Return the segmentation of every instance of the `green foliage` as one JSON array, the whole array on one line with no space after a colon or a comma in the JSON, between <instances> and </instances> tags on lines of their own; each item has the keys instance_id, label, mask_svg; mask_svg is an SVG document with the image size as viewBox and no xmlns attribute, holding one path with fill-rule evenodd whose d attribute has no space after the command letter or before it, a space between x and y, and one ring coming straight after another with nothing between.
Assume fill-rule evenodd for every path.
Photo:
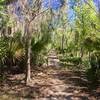
<instances>
[{"instance_id":1,"label":"green foliage","mask_svg":"<svg viewBox=\"0 0 100 100\"><path fill-rule=\"evenodd\" d=\"M21 36L19 32L17 33L15 33L14 37L4 37L6 38L1 37L0 40L0 61L1 63L9 65L7 64L15 64L17 60L17 63L23 60L25 55L25 53L24 55L25 51L23 47L23 45L20 39L22 38L20 38Z\"/></svg>"},{"instance_id":2,"label":"green foliage","mask_svg":"<svg viewBox=\"0 0 100 100\"><path fill-rule=\"evenodd\" d=\"M8 47L7 38L0 38L0 63L4 63L4 60L7 56Z\"/></svg>"},{"instance_id":3,"label":"green foliage","mask_svg":"<svg viewBox=\"0 0 100 100\"><path fill-rule=\"evenodd\" d=\"M96 50L100 50L100 38L95 35L91 35L93 36L87 36L84 41L84 45L87 50L90 51Z\"/></svg>"},{"instance_id":4,"label":"green foliage","mask_svg":"<svg viewBox=\"0 0 100 100\"><path fill-rule=\"evenodd\" d=\"M87 70L87 79L90 81L95 83L96 81L97 83L98 78L96 73L94 73L94 72L91 68Z\"/></svg>"},{"instance_id":5,"label":"green foliage","mask_svg":"<svg viewBox=\"0 0 100 100\"><path fill-rule=\"evenodd\" d=\"M46 47L47 44L51 41L51 37L48 26L47 25L43 25L42 23L41 28L41 33L39 34L42 34L38 37L37 41L33 41L35 40L33 37L32 44L32 51L36 53L41 52L42 49Z\"/></svg>"},{"instance_id":6,"label":"green foliage","mask_svg":"<svg viewBox=\"0 0 100 100\"><path fill-rule=\"evenodd\" d=\"M70 42L67 47L66 52L71 52L77 50L78 50L77 44L76 46L73 42Z\"/></svg>"},{"instance_id":7,"label":"green foliage","mask_svg":"<svg viewBox=\"0 0 100 100\"><path fill-rule=\"evenodd\" d=\"M7 56L8 60L12 61L10 62L14 64L14 62L15 64L17 59L17 62L22 60L24 58L25 54L24 55L25 51L23 47L23 43L21 41L21 33L19 32L15 33L14 32L14 36L9 38L8 42L9 44L8 45L8 49Z\"/></svg>"},{"instance_id":8,"label":"green foliage","mask_svg":"<svg viewBox=\"0 0 100 100\"><path fill-rule=\"evenodd\" d=\"M5 79L5 77L1 75L0 76L0 83L2 83Z\"/></svg>"},{"instance_id":9,"label":"green foliage","mask_svg":"<svg viewBox=\"0 0 100 100\"><path fill-rule=\"evenodd\" d=\"M35 36L35 39L33 36L32 43L32 49L33 59L33 63L43 63L44 61L45 56L48 50L48 45L51 41L51 33L50 32L47 24L41 24L41 32L39 36L38 35L38 39L37 40Z\"/></svg>"},{"instance_id":10,"label":"green foliage","mask_svg":"<svg viewBox=\"0 0 100 100\"><path fill-rule=\"evenodd\" d=\"M68 62L72 63L76 65L78 65L82 62L80 57L65 57L61 59L59 59L63 62Z\"/></svg>"},{"instance_id":11,"label":"green foliage","mask_svg":"<svg viewBox=\"0 0 100 100\"><path fill-rule=\"evenodd\" d=\"M91 82L95 82L98 81L100 74L99 75L100 69L100 52L96 51L97 52L93 52L90 57L90 66L87 71L87 76L88 80L93 81Z\"/></svg>"},{"instance_id":12,"label":"green foliage","mask_svg":"<svg viewBox=\"0 0 100 100\"><path fill-rule=\"evenodd\" d=\"M82 62L82 64L85 70L89 69L91 67L90 64L89 60L88 59L84 59Z\"/></svg>"},{"instance_id":13,"label":"green foliage","mask_svg":"<svg viewBox=\"0 0 100 100\"><path fill-rule=\"evenodd\" d=\"M4 4L5 0L0 0L0 11L3 10L4 6Z\"/></svg>"}]
</instances>

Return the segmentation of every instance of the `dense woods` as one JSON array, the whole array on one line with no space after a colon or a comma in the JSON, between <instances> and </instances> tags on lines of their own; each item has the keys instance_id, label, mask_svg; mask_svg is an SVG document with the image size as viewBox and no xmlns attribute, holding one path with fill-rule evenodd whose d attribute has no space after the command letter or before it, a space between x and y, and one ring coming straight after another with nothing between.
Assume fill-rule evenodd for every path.
<instances>
[{"instance_id":1,"label":"dense woods","mask_svg":"<svg viewBox=\"0 0 100 100\"><path fill-rule=\"evenodd\" d=\"M0 100L4 100L8 99L11 100L47 100L100 100L100 0L0 0ZM53 97L51 93L53 90L44 94L43 99L40 99L41 95L39 94L44 91L37 92L37 88L34 87L39 85L41 88L50 83L48 79L53 77L51 81L56 81L52 85L59 88L55 91L61 91L61 93L55 94ZM64 92L62 95L62 89L59 85L55 85L58 80L62 82L62 81L67 83L60 83L65 87L69 85L66 84L71 81L76 90L73 89L71 96L64 96L71 92ZM20 84L24 88L28 88L28 90L23 89L20 91L25 91L32 96L27 96L24 92L21 97L19 94L15 95L17 90L18 89L12 90L15 85L14 81L18 84L15 86L20 87ZM84 87L88 90L80 90L74 83L80 84L79 87ZM15 93L13 95L7 94L8 88ZM81 96L83 92L89 95L87 96ZM80 77L75 79L71 80L71 77ZM47 76L48 83L46 83L45 79ZM41 81L43 82L38 84L37 80ZM51 97L47 97L47 93L51 95ZM46 89L50 90L51 89L45 86ZM12 76L13 78L15 80L10 80ZM3 88L5 88L3 93L2 90ZM31 91L33 94L30 93L30 89L32 89ZM78 96L73 95L78 93ZM66 91L70 90L69 87ZM12 86L8 85L12 83ZM2 94L5 96L7 97L3 97Z\"/></svg>"}]
</instances>

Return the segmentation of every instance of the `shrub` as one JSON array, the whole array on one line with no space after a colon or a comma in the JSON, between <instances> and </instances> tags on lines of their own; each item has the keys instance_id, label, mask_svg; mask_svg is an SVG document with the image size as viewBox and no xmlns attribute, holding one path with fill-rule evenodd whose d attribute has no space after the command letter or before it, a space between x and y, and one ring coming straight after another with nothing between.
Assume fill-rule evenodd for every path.
<instances>
[{"instance_id":1,"label":"shrub","mask_svg":"<svg viewBox=\"0 0 100 100\"><path fill-rule=\"evenodd\" d=\"M5 59L7 56L8 47L7 38L0 38L0 63L1 65L4 64Z\"/></svg>"},{"instance_id":2,"label":"shrub","mask_svg":"<svg viewBox=\"0 0 100 100\"><path fill-rule=\"evenodd\" d=\"M60 59L62 62L68 62L72 63L76 65L78 65L82 62L80 57L68 57Z\"/></svg>"}]
</instances>

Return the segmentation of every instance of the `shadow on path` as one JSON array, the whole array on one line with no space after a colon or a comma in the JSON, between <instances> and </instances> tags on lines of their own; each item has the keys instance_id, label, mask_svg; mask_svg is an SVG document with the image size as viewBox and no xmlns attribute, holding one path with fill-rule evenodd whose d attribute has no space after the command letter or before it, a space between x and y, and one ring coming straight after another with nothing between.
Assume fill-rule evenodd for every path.
<instances>
[{"instance_id":1,"label":"shadow on path","mask_svg":"<svg viewBox=\"0 0 100 100\"><path fill-rule=\"evenodd\" d=\"M33 81L30 85L31 86L25 86L25 82L23 81L24 75L17 75L9 76L8 79L5 83L0 86L0 97L3 100L37 100L100 100L100 85L97 86L93 88L92 86L91 88L91 84L86 78L86 76L84 72L75 72L63 70L59 70L51 68L47 68L49 69L42 70L44 71L42 72L35 73L34 77L32 77ZM3 99L2 96L5 95L6 95L6 99ZM14 99L11 99L12 98Z\"/></svg>"}]
</instances>

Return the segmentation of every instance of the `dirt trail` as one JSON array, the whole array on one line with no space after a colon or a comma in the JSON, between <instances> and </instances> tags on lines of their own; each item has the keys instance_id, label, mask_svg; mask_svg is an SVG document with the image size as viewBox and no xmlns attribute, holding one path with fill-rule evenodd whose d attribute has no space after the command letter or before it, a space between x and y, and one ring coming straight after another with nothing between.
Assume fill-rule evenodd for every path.
<instances>
[{"instance_id":1,"label":"dirt trail","mask_svg":"<svg viewBox=\"0 0 100 100\"><path fill-rule=\"evenodd\" d=\"M48 55L48 66L52 66L59 67L59 62L60 62L58 58L57 54L55 50L51 50Z\"/></svg>"},{"instance_id":2,"label":"dirt trail","mask_svg":"<svg viewBox=\"0 0 100 100\"><path fill-rule=\"evenodd\" d=\"M99 86L93 89L89 88L90 84L87 80L84 73L82 72L74 72L66 70L62 70L54 69L50 67L51 68L45 69L42 71L34 72L33 77L32 75L32 80L33 80L29 87L24 85L24 81L21 79L25 76L17 75L9 76L9 79L7 83L2 85L2 87L0 89L0 100L100 100L100 88ZM4 95L6 99L3 99L3 97Z\"/></svg>"}]
</instances>

